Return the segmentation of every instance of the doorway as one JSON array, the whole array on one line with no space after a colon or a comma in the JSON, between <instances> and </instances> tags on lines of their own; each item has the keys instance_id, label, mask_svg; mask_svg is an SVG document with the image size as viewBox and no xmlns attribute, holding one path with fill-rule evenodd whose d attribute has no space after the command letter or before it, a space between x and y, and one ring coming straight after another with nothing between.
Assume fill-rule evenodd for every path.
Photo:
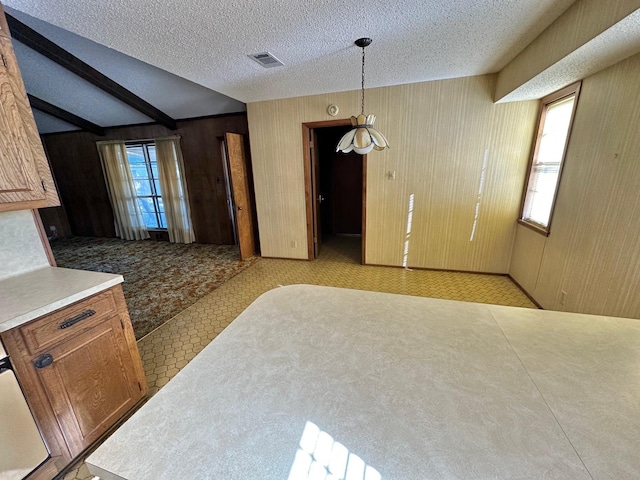
<instances>
[{"instance_id":1,"label":"doorway","mask_svg":"<svg viewBox=\"0 0 640 480\"><path fill-rule=\"evenodd\" d=\"M318 258L323 242L330 238L340 236L360 237L361 263L365 265L366 164L367 158L354 152L346 154L334 150L342 136L352 128L350 119L309 123L303 124L303 133L305 172L305 184L307 216L308 260Z\"/></svg>"}]
</instances>

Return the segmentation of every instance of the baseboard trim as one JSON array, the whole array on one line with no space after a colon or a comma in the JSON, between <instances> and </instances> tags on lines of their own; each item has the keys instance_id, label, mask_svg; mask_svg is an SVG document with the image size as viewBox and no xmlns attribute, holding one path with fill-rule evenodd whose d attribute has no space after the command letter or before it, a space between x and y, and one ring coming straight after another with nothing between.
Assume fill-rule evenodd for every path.
<instances>
[{"instance_id":1,"label":"baseboard trim","mask_svg":"<svg viewBox=\"0 0 640 480\"><path fill-rule=\"evenodd\" d=\"M544 310L544 308L523 288L510 274L506 274L512 282L528 297L531 302L535 304L538 308Z\"/></svg>"},{"instance_id":2,"label":"baseboard trim","mask_svg":"<svg viewBox=\"0 0 640 480\"><path fill-rule=\"evenodd\" d=\"M398 265L388 265L371 263L367 263L363 265L366 266L384 267L393 268L397 268L411 270L433 271L440 272L462 273L471 274L484 275L503 276L510 277L507 273L492 272L472 271L465 270L447 269L436 268L426 267L413 267L411 266L405 267Z\"/></svg>"}]
</instances>

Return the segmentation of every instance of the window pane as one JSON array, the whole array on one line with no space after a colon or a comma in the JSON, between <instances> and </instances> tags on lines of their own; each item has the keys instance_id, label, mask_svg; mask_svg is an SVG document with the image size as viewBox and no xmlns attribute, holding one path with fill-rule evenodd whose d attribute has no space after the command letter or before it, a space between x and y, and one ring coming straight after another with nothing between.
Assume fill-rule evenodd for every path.
<instances>
[{"instance_id":1,"label":"window pane","mask_svg":"<svg viewBox=\"0 0 640 480\"><path fill-rule=\"evenodd\" d=\"M152 164L156 163L156 151L155 146L154 144L150 144L148 145L147 146L147 150L149 158Z\"/></svg>"},{"instance_id":2,"label":"window pane","mask_svg":"<svg viewBox=\"0 0 640 480\"><path fill-rule=\"evenodd\" d=\"M140 179L148 178L148 173L146 165L143 163L130 163L130 168L132 175L133 179L142 178Z\"/></svg>"},{"instance_id":3,"label":"window pane","mask_svg":"<svg viewBox=\"0 0 640 480\"><path fill-rule=\"evenodd\" d=\"M143 216L145 223L146 227L149 228L159 228L156 215L155 213L144 213Z\"/></svg>"},{"instance_id":4,"label":"window pane","mask_svg":"<svg viewBox=\"0 0 640 480\"><path fill-rule=\"evenodd\" d=\"M155 208L152 197L139 197L138 201L140 208L143 213L151 213L155 212Z\"/></svg>"},{"instance_id":5,"label":"window pane","mask_svg":"<svg viewBox=\"0 0 640 480\"><path fill-rule=\"evenodd\" d=\"M554 163L559 165L562 159L572 113L575 97L573 96L552 104L548 107L544 123L542 136L536 160L536 163Z\"/></svg>"},{"instance_id":6,"label":"window pane","mask_svg":"<svg viewBox=\"0 0 640 480\"><path fill-rule=\"evenodd\" d=\"M534 222L544 226L548 226L550 213L552 209L553 200L558 180L559 165L536 167L537 172L528 192L531 197L531 203L527 218Z\"/></svg>"},{"instance_id":7,"label":"window pane","mask_svg":"<svg viewBox=\"0 0 640 480\"><path fill-rule=\"evenodd\" d=\"M146 179L134 179L134 187L136 196L143 196L152 195L150 180Z\"/></svg>"},{"instance_id":8,"label":"window pane","mask_svg":"<svg viewBox=\"0 0 640 480\"><path fill-rule=\"evenodd\" d=\"M537 147L537 153L532 166L526 193L523 218L545 227L549 225L550 217L559 176L575 100L575 94L547 105L543 125L538 127L543 129Z\"/></svg>"},{"instance_id":9,"label":"window pane","mask_svg":"<svg viewBox=\"0 0 640 480\"><path fill-rule=\"evenodd\" d=\"M142 146L128 146L126 147L129 163L144 163L145 161Z\"/></svg>"},{"instance_id":10,"label":"window pane","mask_svg":"<svg viewBox=\"0 0 640 480\"><path fill-rule=\"evenodd\" d=\"M148 228L166 228L166 220L161 195L161 190L158 178L158 168L156 160L156 154L155 145L151 144L143 144L141 145L130 145L126 147L129 166L132 174L134 186L134 193L142 213L143 220Z\"/></svg>"}]
</instances>

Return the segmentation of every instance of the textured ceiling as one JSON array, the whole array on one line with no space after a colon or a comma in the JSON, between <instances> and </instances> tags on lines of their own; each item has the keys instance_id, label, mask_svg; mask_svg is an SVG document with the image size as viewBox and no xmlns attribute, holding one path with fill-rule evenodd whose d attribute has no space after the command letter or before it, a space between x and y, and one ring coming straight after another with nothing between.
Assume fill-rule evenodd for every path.
<instances>
[{"instance_id":1,"label":"textured ceiling","mask_svg":"<svg viewBox=\"0 0 640 480\"><path fill-rule=\"evenodd\" d=\"M357 37L370 36L375 40L367 50L367 86L374 87L497 72L572 4L573 0L383 0L331 0L304 2L293 0L238 0L231 2L212 2L208 0L107 0L100 1L72 0L4 0L7 5L240 101L249 102L355 89L359 88L360 52L352 43ZM245 55L268 50L284 63L284 68L264 69ZM126 68L119 72L126 76Z\"/></svg>"},{"instance_id":2,"label":"textured ceiling","mask_svg":"<svg viewBox=\"0 0 640 480\"><path fill-rule=\"evenodd\" d=\"M551 66L520 86L515 90L501 99L500 102L520 101L538 99L565 86L587 77L640 51L640 10L637 10L595 37Z\"/></svg>"},{"instance_id":3,"label":"textured ceiling","mask_svg":"<svg viewBox=\"0 0 640 480\"><path fill-rule=\"evenodd\" d=\"M10 8L6 8L7 12L68 51L175 119L187 118L244 111L246 107L243 103L104 46ZM101 126L113 126L152 122L153 120L19 42L14 40L14 49L28 93L44 100ZM36 121L40 133L46 133L73 130L78 128L38 111Z\"/></svg>"}]
</instances>

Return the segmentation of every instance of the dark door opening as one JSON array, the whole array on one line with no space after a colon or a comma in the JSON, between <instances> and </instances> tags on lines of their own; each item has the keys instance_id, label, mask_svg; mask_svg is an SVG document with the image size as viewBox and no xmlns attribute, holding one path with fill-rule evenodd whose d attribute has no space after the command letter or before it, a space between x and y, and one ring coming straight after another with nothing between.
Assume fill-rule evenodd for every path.
<instances>
[{"instance_id":1,"label":"dark door opening","mask_svg":"<svg viewBox=\"0 0 640 480\"><path fill-rule=\"evenodd\" d=\"M353 152L346 154L334 151L341 137L352 128L349 121L336 121L313 124L305 124L303 130L309 147L305 156L306 168L307 209L310 247L309 252L309 259L317 258L320 252L322 242L330 241L334 238L340 236L358 237L358 242L361 246L361 258L364 265L364 246L366 157Z\"/></svg>"},{"instance_id":2,"label":"dark door opening","mask_svg":"<svg viewBox=\"0 0 640 480\"><path fill-rule=\"evenodd\" d=\"M362 235L362 186L363 168L362 155L352 152L346 154L334 151L341 137L352 127L328 127L316 130L318 146L318 155L320 175L320 194L323 200L320 205L321 209L321 230L323 236L340 235Z\"/></svg>"}]
</instances>

